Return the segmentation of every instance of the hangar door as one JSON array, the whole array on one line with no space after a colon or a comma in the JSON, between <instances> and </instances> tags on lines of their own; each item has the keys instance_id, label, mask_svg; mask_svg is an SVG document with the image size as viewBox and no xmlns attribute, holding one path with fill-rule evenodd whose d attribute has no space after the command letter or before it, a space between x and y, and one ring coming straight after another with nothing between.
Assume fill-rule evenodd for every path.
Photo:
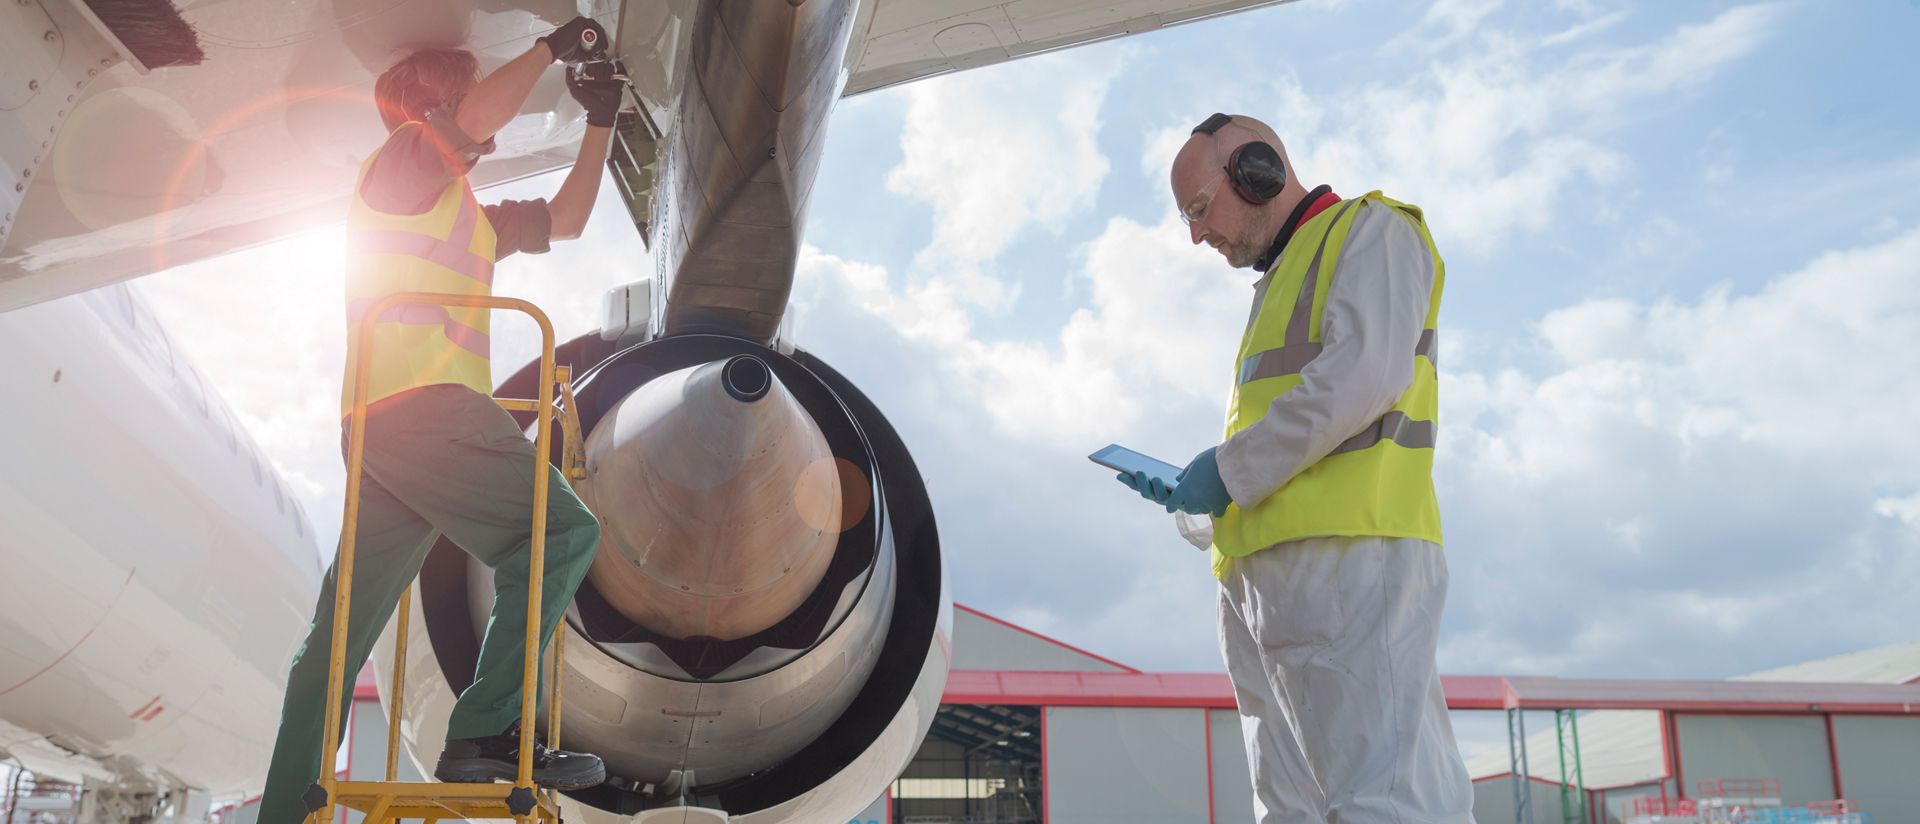
<instances>
[{"instance_id":1,"label":"hangar door","mask_svg":"<svg viewBox=\"0 0 1920 824\"><path fill-rule=\"evenodd\" d=\"M1057 707L1046 709L1046 824L1208 824L1210 795L1207 762L1208 715L1204 709Z\"/></svg>"}]
</instances>

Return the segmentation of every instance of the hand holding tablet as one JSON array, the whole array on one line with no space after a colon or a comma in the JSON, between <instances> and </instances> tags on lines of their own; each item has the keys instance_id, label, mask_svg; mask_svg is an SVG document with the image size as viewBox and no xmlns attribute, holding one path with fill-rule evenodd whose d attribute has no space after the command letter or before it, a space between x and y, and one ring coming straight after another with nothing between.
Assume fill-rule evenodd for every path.
<instances>
[{"instance_id":1,"label":"hand holding tablet","mask_svg":"<svg viewBox=\"0 0 1920 824\"><path fill-rule=\"evenodd\" d=\"M1164 505L1178 485L1174 479L1182 468L1115 444L1111 444L1089 455L1091 462L1119 471L1118 480L1150 500Z\"/></svg>"}]
</instances>

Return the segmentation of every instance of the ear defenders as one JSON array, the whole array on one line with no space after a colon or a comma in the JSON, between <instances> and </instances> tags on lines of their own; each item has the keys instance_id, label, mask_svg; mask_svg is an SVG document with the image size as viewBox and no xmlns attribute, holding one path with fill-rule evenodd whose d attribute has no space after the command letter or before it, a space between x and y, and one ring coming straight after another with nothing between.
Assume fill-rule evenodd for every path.
<instances>
[{"instance_id":1,"label":"ear defenders","mask_svg":"<svg viewBox=\"0 0 1920 824\"><path fill-rule=\"evenodd\" d=\"M1227 179L1237 196L1250 204L1261 205L1269 202L1281 192L1288 180L1285 165L1276 149L1264 141L1256 140L1234 147L1224 167ZM1189 133L1213 135L1233 119L1225 113L1214 113Z\"/></svg>"}]
</instances>

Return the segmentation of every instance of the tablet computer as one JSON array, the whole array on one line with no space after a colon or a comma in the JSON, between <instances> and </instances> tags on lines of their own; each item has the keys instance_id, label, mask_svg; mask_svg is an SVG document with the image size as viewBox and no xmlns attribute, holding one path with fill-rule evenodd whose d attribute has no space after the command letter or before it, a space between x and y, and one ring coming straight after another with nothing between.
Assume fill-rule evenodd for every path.
<instances>
[{"instance_id":1,"label":"tablet computer","mask_svg":"<svg viewBox=\"0 0 1920 824\"><path fill-rule=\"evenodd\" d=\"M1175 477L1182 471L1182 467L1176 466L1116 444L1110 444L1089 455L1089 459L1095 463L1129 475L1144 471L1150 478L1159 477L1171 488L1175 486Z\"/></svg>"}]
</instances>

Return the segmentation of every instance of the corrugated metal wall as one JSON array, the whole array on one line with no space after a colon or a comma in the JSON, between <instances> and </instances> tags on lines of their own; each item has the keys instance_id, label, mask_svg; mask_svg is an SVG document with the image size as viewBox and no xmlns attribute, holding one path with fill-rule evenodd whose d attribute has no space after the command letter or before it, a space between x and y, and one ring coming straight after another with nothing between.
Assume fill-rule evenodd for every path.
<instances>
[{"instance_id":1,"label":"corrugated metal wall","mask_svg":"<svg viewBox=\"0 0 1920 824\"><path fill-rule=\"evenodd\" d=\"M1474 782L1473 786L1475 799L1474 806L1474 818L1481 824L1505 824L1516 820L1513 799L1513 780L1511 775ZM1560 821L1560 799L1558 785L1529 780L1534 823L1541 824Z\"/></svg>"},{"instance_id":2,"label":"corrugated metal wall","mask_svg":"<svg viewBox=\"0 0 1920 824\"><path fill-rule=\"evenodd\" d=\"M1920 718L1881 716L1836 716L1833 720L1835 743L1839 758L1843 794L1881 823L1920 821Z\"/></svg>"},{"instance_id":3,"label":"corrugated metal wall","mask_svg":"<svg viewBox=\"0 0 1920 824\"><path fill-rule=\"evenodd\" d=\"M1000 623L965 609L955 609L951 668L956 669L981 669L1009 671L1125 672L1124 668L1035 635Z\"/></svg>"},{"instance_id":4,"label":"corrugated metal wall","mask_svg":"<svg viewBox=\"0 0 1920 824\"><path fill-rule=\"evenodd\" d=\"M1204 709L1048 708L1045 721L1048 824L1209 824L1208 800L1213 790L1208 786L1206 741L1210 722Z\"/></svg>"},{"instance_id":5,"label":"corrugated metal wall","mask_svg":"<svg viewBox=\"0 0 1920 824\"><path fill-rule=\"evenodd\" d=\"M1690 797L1701 780L1779 778L1783 802L1789 805L1835 799L1824 718L1818 716L1720 715L1680 714L1675 719L1679 734L1680 774Z\"/></svg>"},{"instance_id":6,"label":"corrugated metal wall","mask_svg":"<svg viewBox=\"0 0 1920 824\"><path fill-rule=\"evenodd\" d=\"M1214 821L1218 824L1237 824L1254 821L1253 795L1250 770L1241 733L1240 718L1236 710L1208 710L1212 738L1211 743L1213 776L1212 789L1214 808Z\"/></svg>"},{"instance_id":7,"label":"corrugated metal wall","mask_svg":"<svg viewBox=\"0 0 1920 824\"><path fill-rule=\"evenodd\" d=\"M1613 789L1597 794L1596 804L1601 812L1600 821L1610 824L1626 819L1633 811L1634 799L1651 796L1662 796L1663 788L1669 798L1676 794L1668 781L1659 783Z\"/></svg>"}]
</instances>

